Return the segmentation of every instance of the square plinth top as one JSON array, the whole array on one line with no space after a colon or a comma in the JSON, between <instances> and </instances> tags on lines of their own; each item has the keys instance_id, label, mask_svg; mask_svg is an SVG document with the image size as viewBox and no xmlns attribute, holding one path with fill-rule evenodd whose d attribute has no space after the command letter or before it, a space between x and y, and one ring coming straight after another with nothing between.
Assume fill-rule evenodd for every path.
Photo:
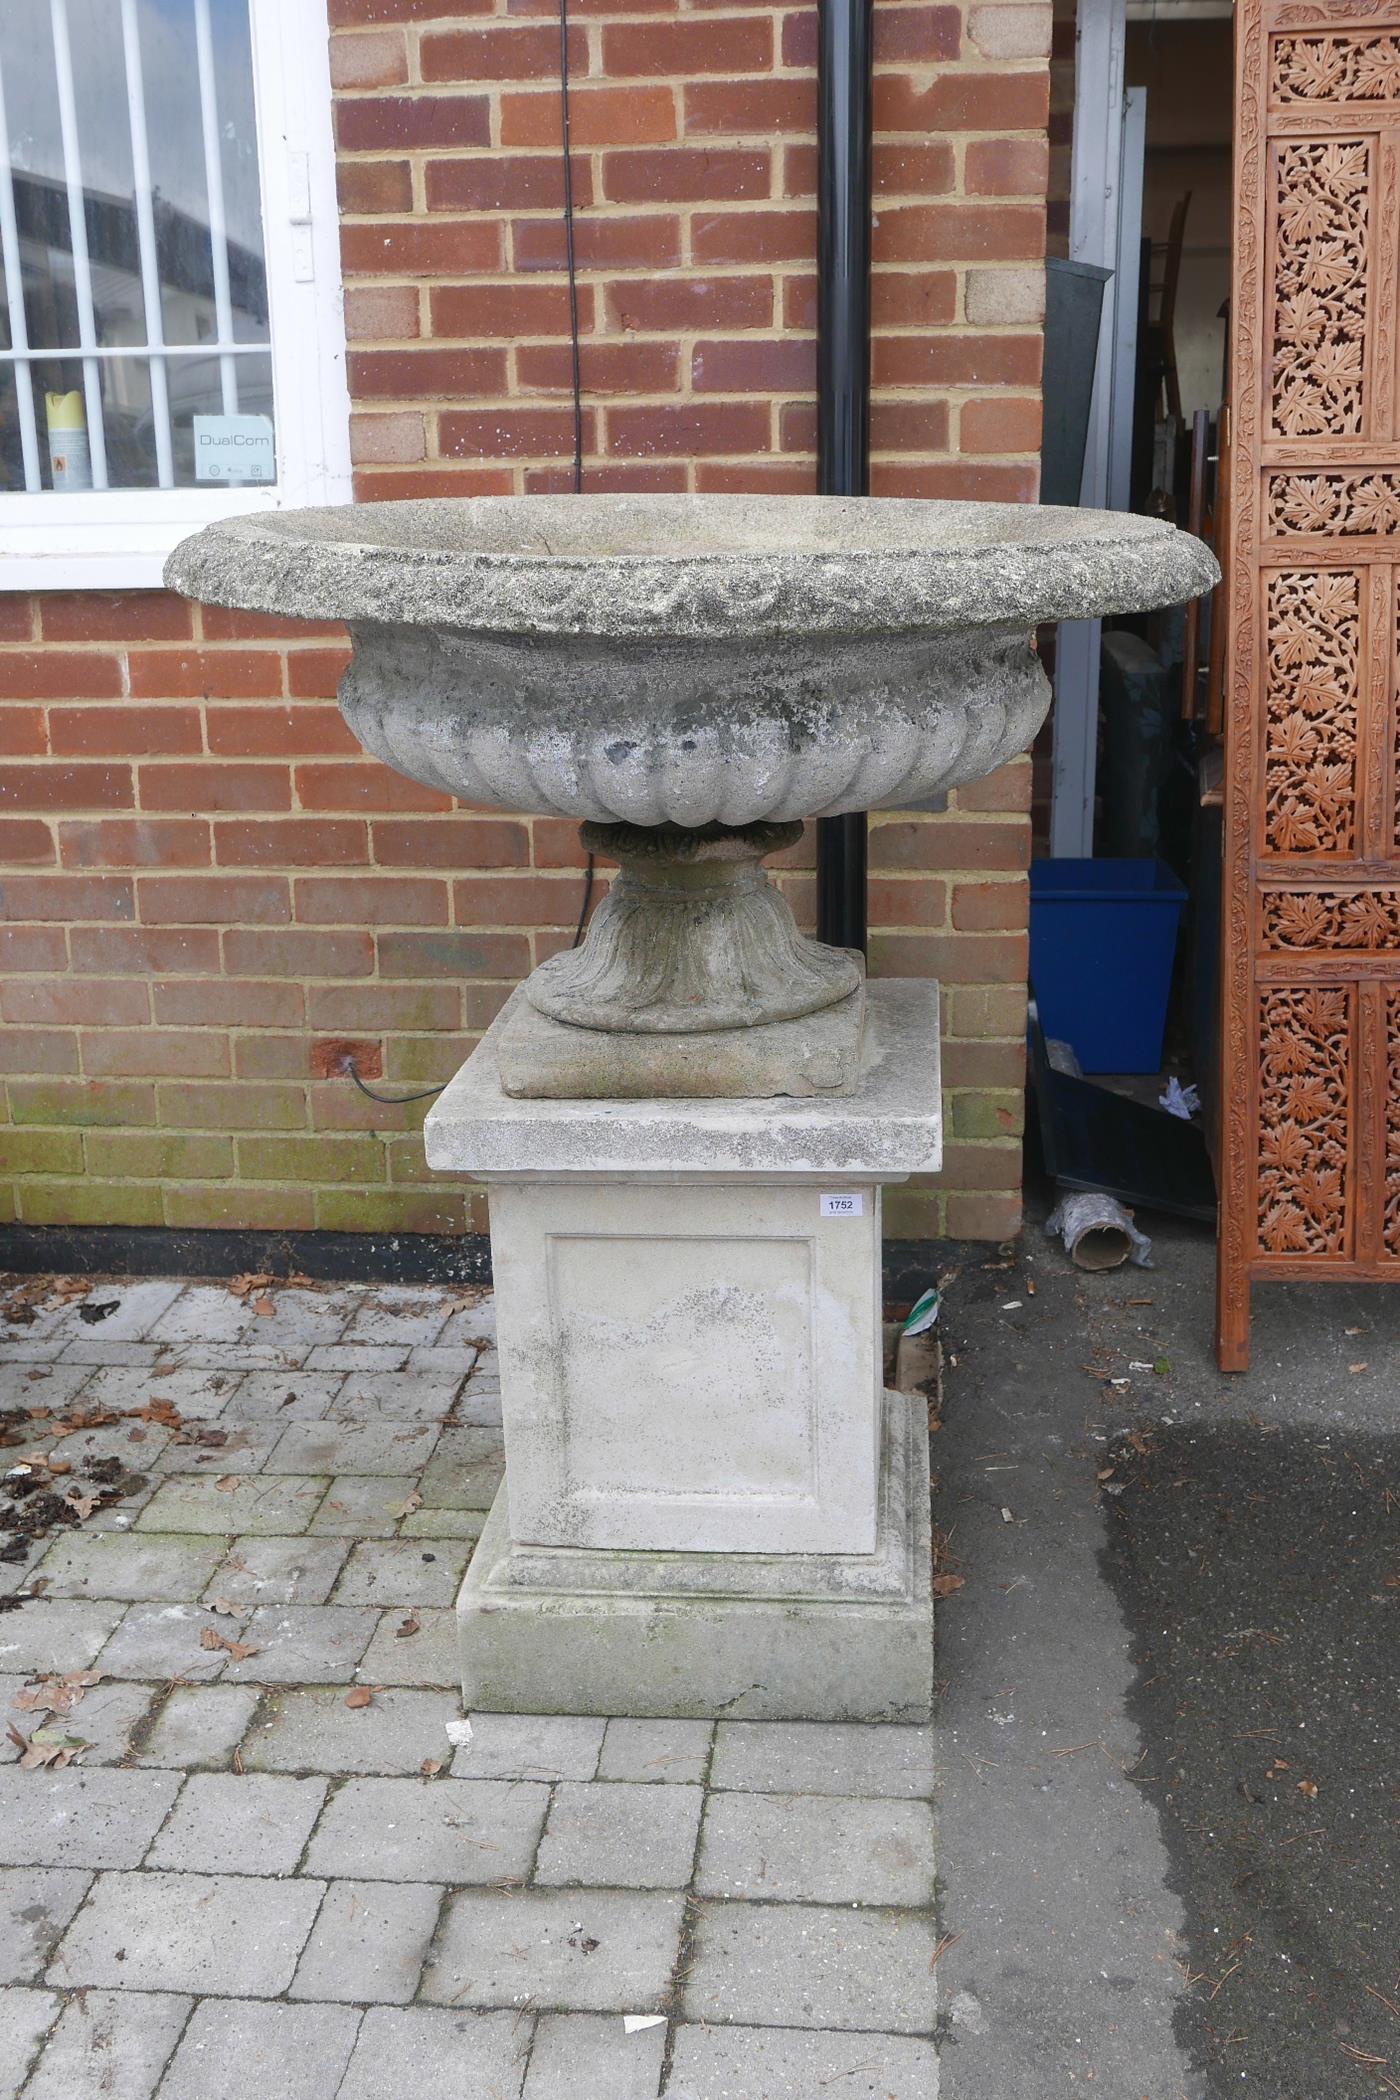
<instances>
[{"instance_id":1,"label":"square plinth top","mask_svg":"<svg viewBox=\"0 0 1400 2100\"><path fill-rule=\"evenodd\" d=\"M427 1163L436 1170L488 1179L497 1176L815 1176L836 1173L876 1182L939 1170L942 1152L938 985L931 980L885 979L869 984L863 1077L852 1095L755 1099L529 1099L508 1097L501 1087L495 1050L502 1024L525 990L519 989L431 1110L424 1125Z\"/></svg>"}]
</instances>

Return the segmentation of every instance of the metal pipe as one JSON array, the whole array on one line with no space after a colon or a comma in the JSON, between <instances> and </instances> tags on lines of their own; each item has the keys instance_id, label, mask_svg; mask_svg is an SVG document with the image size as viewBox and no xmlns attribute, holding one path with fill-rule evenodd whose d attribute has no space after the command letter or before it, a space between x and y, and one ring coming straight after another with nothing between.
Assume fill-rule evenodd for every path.
<instances>
[{"instance_id":1,"label":"metal pipe","mask_svg":"<svg viewBox=\"0 0 1400 2100\"><path fill-rule=\"evenodd\" d=\"M818 99L818 489L824 495L865 495L869 486L872 0L819 0ZM836 945L864 949L866 942L866 816L856 813L820 820L817 827L817 900L819 937Z\"/></svg>"}]
</instances>

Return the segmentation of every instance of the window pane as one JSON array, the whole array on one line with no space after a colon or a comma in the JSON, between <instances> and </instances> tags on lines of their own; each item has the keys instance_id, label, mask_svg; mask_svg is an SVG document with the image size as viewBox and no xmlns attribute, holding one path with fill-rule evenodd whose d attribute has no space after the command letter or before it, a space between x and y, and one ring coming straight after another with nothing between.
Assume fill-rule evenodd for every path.
<instances>
[{"instance_id":1,"label":"window pane","mask_svg":"<svg viewBox=\"0 0 1400 2100\"><path fill-rule=\"evenodd\" d=\"M44 487L101 485L103 450L109 487L195 484L194 416L272 417L269 359L232 346L263 346L270 341L247 0L99 0L0 0L0 51L28 349L45 353L30 370ZM268 479L265 440L252 427L231 425L207 438L204 457L249 468L245 479ZM19 440L11 426L24 367L0 393L0 441L6 465ZM84 203L78 241L70 221L69 188L78 174ZM0 303L0 349L15 349L14 317ZM67 97L72 118L70 151L65 155L63 114ZM147 354L158 341L182 353L161 359Z\"/></svg>"}]
</instances>

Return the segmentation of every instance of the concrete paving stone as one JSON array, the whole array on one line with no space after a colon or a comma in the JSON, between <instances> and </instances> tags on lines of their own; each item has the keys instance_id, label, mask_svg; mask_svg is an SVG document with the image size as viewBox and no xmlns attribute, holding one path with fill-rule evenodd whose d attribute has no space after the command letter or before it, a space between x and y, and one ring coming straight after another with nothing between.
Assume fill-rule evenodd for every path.
<instances>
[{"instance_id":1,"label":"concrete paving stone","mask_svg":"<svg viewBox=\"0 0 1400 2100\"><path fill-rule=\"evenodd\" d=\"M933 2045L924 2038L888 2033L847 2033L768 2027L681 2025L677 2031L665 2100L739 2100L751 2094L766 2100L807 2100L829 2089L847 2100L934 2100L938 2089L938 2059Z\"/></svg>"},{"instance_id":2,"label":"concrete paving stone","mask_svg":"<svg viewBox=\"0 0 1400 2100\"><path fill-rule=\"evenodd\" d=\"M186 1287L182 1280L151 1278L135 1282L127 1281L95 1282L87 1299L76 1301L64 1309L65 1324L76 1337L91 1332L104 1341L138 1342L146 1339L157 1322L176 1302ZM94 1328L87 1328L78 1315L81 1304L104 1303L113 1299L118 1301L116 1311L108 1315Z\"/></svg>"},{"instance_id":3,"label":"concrete paving stone","mask_svg":"<svg viewBox=\"0 0 1400 2100\"><path fill-rule=\"evenodd\" d=\"M300 1368L309 1352L304 1348L279 1347L253 1341L200 1340L168 1345L161 1360L177 1371L221 1371L237 1375L252 1370L286 1370Z\"/></svg>"},{"instance_id":4,"label":"concrete paving stone","mask_svg":"<svg viewBox=\"0 0 1400 2100\"><path fill-rule=\"evenodd\" d=\"M467 1549L442 1541L426 1546L414 1540L362 1540L353 1547L335 1589L336 1603L384 1606L424 1604L442 1606L454 1603L468 1557Z\"/></svg>"},{"instance_id":5,"label":"concrete paving stone","mask_svg":"<svg viewBox=\"0 0 1400 2100\"><path fill-rule=\"evenodd\" d=\"M91 1872L70 1868L0 1868L0 1985L39 1982L47 1966L54 1946L77 1909L91 1881Z\"/></svg>"},{"instance_id":6,"label":"concrete paving stone","mask_svg":"<svg viewBox=\"0 0 1400 2100\"><path fill-rule=\"evenodd\" d=\"M72 1996L47 2043L26 2091L26 2100L149 2100L189 2016L191 2000L185 1996L125 1991L85 1991Z\"/></svg>"},{"instance_id":7,"label":"concrete paving stone","mask_svg":"<svg viewBox=\"0 0 1400 2100\"><path fill-rule=\"evenodd\" d=\"M416 1371L349 1374L328 1413L332 1419L349 1423L384 1419L438 1422L455 1409L455 1402L465 1383L465 1372Z\"/></svg>"},{"instance_id":8,"label":"concrete paving stone","mask_svg":"<svg viewBox=\"0 0 1400 2100\"><path fill-rule=\"evenodd\" d=\"M265 1421L282 1424L323 1419L343 1383L341 1374L300 1369L289 1371L249 1371L223 1409L220 1419L227 1422Z\"/></svg>"},{"instance_id":9,"label":"concrete paving stone","mask_svg":"<svg viewBox=\"0 0 1400 2100\"><path fill-rule=\"evenodd\" d=\"M613 1718L607 1722L598 1769L598 1778L646 1783L702 1784L706 1777L713 1734L713 1723L699 1720Z\"/></svg>"},{"instance_id":10,"label":"concrete paving stone","mask_svg":"<svg viewBox=\"0 0 1400 2100\"><path fill-rule=\"evenodd\" d=\"M74 1398L92 1374L91 1366L58 1362L41 1365L0 1362L0 1406L8 1407L62 1409Z\"/></svg>"},{"instance_id":11,"label":"concrete paving stone","mask_svg":"<svg viewBox=\"0 0 1400 2100\"><path fill-rule=\"evenodd\" d=\"M679 1893L590 1890L500 1892L470 1888L451 1896L419 1994L428 2001L519 2007L527 2002L541 2010L649 2013L663 2011L679 1947L684 1900Z\"/></svg>"},{"instance_id":12,"label":"concrete paving stone","mask_svg":"<svg viewBox=\"0 0 1400 2100\"><path fill-rule=\"evenodd\" d=\"M89 1667L122 1617L124 1606L114 1601L88 1599L51 1601L40 1597L0 1616L0 1673L55 1671L61 1674Z\"/></svg>"},{"instance_id":13,"label":"concrete paving stone","mask_svg":"<svg viewBox=\"0 0 1400 2100\"><path fill-rule=\"evenodd\" d=\"M250 2092L266 2096L266 2100L325 2100L336 2092L353 2048L360 2021L359 2011L340 2006L226 2002L211 1998L196 2006L161 2088L168 2100L246 2100Z\"/></svg>"},{"instance_id":14,"label":"concrete paving stone","mask_svg":"<svg viewBox=\"0 0 1400 2100\"><path fill-rule=\"evenodd\" d=\"M408 2004L414 1997L441 1906L442 1887L427 1884L342 1880L331 1883L290 1989L292 1998L331 2001ZM385 2083L386 2093L402 2089L402 2072Z\"/></svg>"},{"instance_id":15,"label":"concrete paving stone","mask_svg":"<svg viewBox=\"0 0 1400 2100\"><path fill-rule=\"evenodd\" d=\"M186 1600L200 1592L224 1553L222 1541L199 1535L99 1532L78 1532L59 1537L50 1548L39 1567L51 1598L90 1596L126 1601Z\"/></svg>"},{"instance_id":16,"label":"concrete paving stone","mask_svg":"<svg viewBox=\"0 0 1400 2100\"><path fill-rule=\"evenodd\" d=\"M440 1509L429 1508L411 1511L400 1523L400 1537L426 1539L459 1539L474 1547L484 1527L487 1512L475 1510Z\"/></svg>"},{"instance_id":17,"label":"concrete paving stone","mask_svg":"<svg viewBox=\"0 0 1400 2100\"><path fill-rule=\"evenodd\" d=\"M0 1990L0 2100L15 2100L42 2039L59 2013L61 2000L51 1991L14 1988Z\"/></svg>"},{"instance_id":18,"label":"concrete paving stone","mask_svg":"<svg viewBox=\"0 0 1400 2100\"><path fill-rule=\"evenodd\" d=\"M414 1286L376 1286L373 1290L357 1295L355 1311L344 1331L344 1341L386 1344L402 1342L408 1345L432 1344L450 1318L450 1306L441 1291Z\"/></svg>"},{"instance_id":19,"label":"concrete paving stone","mask_svg":"<svg viewBox=\"0 0 1400 2100\"><path fill-rule=\"evenodd\" d=\"M82 1755L82 1764L88 1768L125 1762L133 1736L144 1722L159 1692L155 1685L132 1682L109 1682L90 1688L64 1724L68 1731L87 1740L90 1746ZM24 1734L47 1721L48 1717L30 1713L20 1713L7 1716Z\"/></svg>"},{"instance_id":20,"label":"concrete paving stone","mask_svg":"<svg viewBox=\"0 0 1400 2100\"><path fill-rule=\"evenodd\" d=\"M137 1755L138 1764L177 1769L227 1766L251 1723L260 1697L255 1687L218 1684L203 1686L177 1686L172 1690Z\"/></svg>"},{"instance_id":21,"label":"concrete paving stone","mask_svg":"<svg viewBox=\"0 0 1400 2100\"><path fill-rule=\"evenodd\" d=\"M425 1467L440 1433L435 1424L360 1422L293 1423L284 1430L267 1462L266 1471L279 1474L382 1475L416 1474Z\"/></svg>"},{"instance_id":22,"label":"concrete paving stone","mask_svg":"<svg viewBox=\"0 0 1400 2100\"><path fill-rule=\"evenodd\" d=\"M8 1718L8 1710L15 1694L31 1681L31 1673L17 1672L0 1676L0 1710ZM17 1761L22 1752L0 1730L0 1763Z\"/></svg>"},{"instance_id":23,"label":"concrete paving stone","mask_svg":"<svg viewBox=\"0 0 1400 2100\"><path fill-rule=\"evenodd\" d=\"M48 1549L48 1540L41 1539L30 1542L21 1560L0 1563L0 1596L7 1596L20 1589L28 1586L30 1576Z\"/></svg>"},{"instance_id":24,"label":"concrete paving stone","mask_svg":"<svg viewBox=\"0 0 1400 2100\"><path fill-rule=\"evenodd\" d=\"M261 1422L228 1422L221 1416L207 1425L210 1435L219 1440L211 1443L197 1437L173 1439L154 1464L154 1471L162 1476L249 1476L262 1472L282 1430L278 1424Z\"/></svg>"},{"instance_id":25,"label":"concrete paving stone","mask_svg":"<svg viewBox=\"0 0 1400 2100\"><path fill-rule=\"evenodd\" d=\"M496 1317L494 1295L490 1286L466 1287L472 1294L451 1315L438 1338L438 1346L458 1345L463 1341L481 1339L494 1343L496 1331ZM458 1296L467 1296L465 1291Z\"/></svg>"},{"instance_id":26,"label":"concrete paving stone","mask_svg":"<svg viewBox=\"0 0 1400 2100\"><path fill-rule=\"evenodd\" d=\"M327 1485L325 1479L286 1473L271 1475L239 1473L236 1466L214 1478L179 1475L167 1479L138 1519L138 1529L149 1530L234 1534L290 1535L306 1530L324 1497ZM219 1480L228 1480L232 1485L220 1487Z\"/></svg>"},{"instance_id":27,"label":"concrete paving stone","mask_svg":"<svg viewBox=\"0 0 1400 2100\"><path fill-rule=\"evenodd\" d=\"M454 1407L454 1413L458 1422L466 1427L491 1427L500 1433L502 1421L502 1406L499 1387L493 1383L480 1385L474 1380L469 1380L465 1390L459 1395Z\"/></svg>"},{"instance_id":28,"label":"concrete paving stone","mask_svg":"<svg viewBox=\"0 0 1400 2100\"><path fill-rule=\"evenodd\" d=\"M400 1685L460 1686L461 1672L455 1613L452 1609L414 1606L408 1608L396 1607L383 1613L372 1641L362 1657L356 1675L365 1684ZM418 1632L404 1636L399 1630L408 1622L417 1622Z\"/></svg>"},{"instance_id":29,"label":"concrete paving stone","mask_svg":"<svg viewBox=\"0 0 1400 2100\"><path fill-rule=\"evenodd\" d=\"M24 1770L17 1764L0 1769L0 1865L104 1868L132 1867L140 1862L179 1790L179 1778L167 1772L82 1768Z\"/></svg>"},{"instance_id":30,"label":"concrete paving stone","mask_svg":"<svg viewBox=\"0 0 1400 2100\"><path fill-rule=\"evenodd\" d=\"M703 1795L701 1786L659 1787L598 1780L561 1783L556 1787L533 1877L538 1886L590 1885L646 1888L683 1887L691 1880Z\"/></svg>"},{"instance_id":31,"label":"concrete paving stone","mask_svg":"<svg viewBox=\"0 0 1400 2100\"><path fill-rule=\"evenodd\" d=\"M403 1369L410 1351L407 1343L396 1346L347 1341L318 1345L306 1354L306 1369L315 1372L331 1371L348 1372L390 1372Z\"/></svg>"},{"instance_id":32,"label":"concrete paving stone","mask_svg":"<svg viewBox=\"0 0 1400 2100\"><path fill-rule=\"evenodd\" d=\"M933 1732L929 1726L721 1721L718 1726L710 1780L712 1787L736 1790L922 1799L932 1794L934 1785Z\"/></svg>"},{"instance_id":33,"label":"concrete paving stone","mask_svg":"<svg viewBox=\"0 0 1400 2100\"><path fill-rule=\"evenodd\" d=\"M936 1982L931 1965L936 1939L935 1922L929 1913L748 1902L710 1903L699 1905L683 1997L684 2017L691 2021L922 2033L932 2031L936 2014Z\"/></svg>"},{"instance_id":34,"label":"concrete paving stone","mask_svg":"<svg viewBox=\"0 0 1400 2100\"><path fill-rule=\"evenodd\" d=\"M66 1363L85 1364L91 1368L104 1367L127 1367L138 1368L151 1365L161 1360L160 1346L147 1341L129 1341L104 1337L100 1328L93 1330L80 1328L66 1342L59 1360Z\"/></svg>"},{"instance_id":35,"label":"concrete paving stone","mask_svg":"<svg viewBox=\"0 0 1400 2100\"><path fill-rule=\"evenodd\" d=\"M389 1476L339 1476L331 1480L325 1497L309 1528L313 1534L333 1534L339 1536L393 1536L397 1530L403 1508L417 1487L416 1475L408 1474Z\"/></svg>"},{"instance_id":36,"label":"concrete paving stone","mask_svg":"<svg viewBox=\"0 0 1400 2100\"><path fill-rule=\"evenodd\" d=\"M336 2100L383 2100L386 2095L412 2096L412 2100L518 2100L525 2064L530 2030L509 2013L417 2007L406 2010L372 2008L366 2012L351 2065ZM604 2100L601 2096L579 2087L574 2100Z\"/></svg>"},{"instance_id":37,"label":"concrete paving stone","mask_svg":"<svg viewBox=\"0 0 1400 2100\"><path fill-rule=\"evenodd\" d=\"M167 1401L190 1420L209 1420L218 1417L241 1381L242 1370L178 1369L159 1363L149 1366L113 1366L95 1369L84 1397L114 1408L141 1408L153 1400Z\"/></svg>"},{"instance_id":38,"label":"concrete paving stone","mask_svg":"<svg viewBox=\"0 0 1400 2100\"><path fill-rule=\"evenodd\" d=\"M504 1472L504 1446L500 1433L489 1428L478 1427L443 1431L430 1464L425 1467L419 1487L424 1505L489 1509Z\"/></svg>"},{"instance_id":39,"label":"concrete paving stone","mask_svg":"<svg viewBox=\"0 0 1400 2100\"><path fill-rule=\"evenodd\" d=\"M33 1325L20 1328L0 1327L0 1359L9 1364L49 1362L59 1358L65 1345L66 1331L56 1327L45 1334L37 1320Z\"/></svg>"},{"instance_id":40,"label":"concrete paving stone","mask_svg":"<svg viewBox=\"0 0 1400 2100\"><path fill-rule=\"evenodd\" d=\"M449 1779L351 1778L328 1801L306 1856L308 1873L388 1881L408 1880L471 1884L516 1880L529 1873L548 1803L548 1789L535 1784L461 1781Z\"/></svg>"},{"instance_id":41,"label":"concrete paving stone","mask_svg":"<svg viewBox=\"0 0 1400 2100\"><path fill-rule=\"evenodd\" d=\"M473 1340L435 1345L415 1345L409 1352L405 1368L411 1371L463 1375L473 1370L481 1354L481 1345Z\"/></svg>"},{"instance_id":42,"label":"concrete paving stone","mask_svg":"<svg viewBox=\"0 0 1400 2100\"><path fill-rule=\"evenodd\" d=\"M47 1454L58 1461L67 1461L77 1472L93 1461L114 1457L130 1472L150 1472L171 1441L172 1432L161 1424L124 1420L101 1427L75 1431L54 1441Z\"/></svg>"},{"instance_id":43,"label":"concrete paving stone","mask_svg":"<svg viewBox=\"0 0 1400 2100\"><path fill-rule=\"evenodd\" d=\"M91 1986L220 1994L221 1998L280 1995L290 1982L324 1893L324 1882L297 1877L269 1878L146 1871L101 1874L50 1964L49 1981L71 1989Z\"/></svg>"},{"instance_id":44,"label":"concrete paving stone","mask_svg":"<svg viewBox=\"0 0 1400 2100\"><path fill-rule=\"evenodd\" d=\"M214 1874L288 1874L294 1871L324 1801L328 1783L324 1777L298 1778L242 1773L200 1773L188 1778L169 1818L158 1833L147 1857L149 1867Z\"/></svg>"},{"instance_id":45,"label":"concrete paving stone","mask_svg":"<svg viewBox=\"0 0 1400 2100\"><path fill-rule=\"evenodd\" d=\"M919 1907L933 1902L935 1868L932 1811L928 1803L900 1800L729 1793L712 1795L707 1805L695 1885L701 1895L785 1901Z\"/></svg>"},{"instance_id":46,"label":"concrete paving stone","mask_svg":"<svg viewBox=\"0 0 1400 2100\"><path fill-rule=\"evenodd\" d=\"M667 2031L665 2023L627 2034L621 2014L545 2013L537 2021L522 2100L574 2100L585 2092L591 2100L656 2100L661 2078Z\"/></svg>"},{"instance_id":47,"label":"concrete paving stone","mask_svg":"<svg viewBox=\"0 0 1400 2100\"><path fill-rule=\"evenodd\" d=\"M207 1627L228 1635L236 1622L215 1615L202 1605L149 1603L129 1606L124 1620L100 1654L103 1671L115 1677L166 1682L176 1678L204 1684L221 1675L228 1658L226 1650L205 1648L201 1636Z\"/></svg>"},{"instance_id":48,"label":"concrete paving stone","mask_svg":"<svg viewBox=\"0 0 1400 2100\"><path fill-rule=\"evenodd\" d=\"M269 1694L265 1711L243 1747L244 1762L250 1770L321 1771L336 1774L416 1775L426 1759L445 1763L451 1752L445 1725L460 1716L460 1698L455 1691L388 1689L376 1691L368 1707L347 1708L344 1688L299 1687Z\"/></svg>"},{"instance_id":49,"label":"concrete paving stone","mask_svg":"<svg viewBox=\"0 0 1400 2100\"><path fill-rule=\"evenodd\" d=\"M334 1606L270 1605L258 1607L236 1637L253 1645L257 1652L245 1659L230 1661L224 1676L231 1682L286 1683L290 1682L335 1683L349 1682L375 1631L376 1615L372 1610Z\"/></svg>"},{"instance_id":50,"label":"concrete paving stone","mask_svg":"<svg viewBox=\"0 0 1400 2100\"><path fill-rule=\"evenodd\" d=\"M349 1316L340 1294L277 1286L267 1294L273 1309L266 1316L256 1312L254 1297L240 1298L222 1285L191 1284L149 1330L149 1339L171 1343L236 1343L245 1337L257 1347L308 1349L316 1344L338 1340Z\"/></svg>"},{"instance_id":51,"label":"concrete paving stone","mask_svg":"<svg viewBox=\"0 0 1400 2100\"><path fill-rule=\"evenodd\" d=\"M460 1748L453 1761L453 1776L469 1778L520 1778L550 1781L592 1779L597 1771L607 1722L593 1717L473 1713L471 1740Z\"/></svg>"},{"instance_id":52,"label":"concrete paving stone","mask_svg":"<svg viewBox=\"0 0 1400 2100\"><path fill-rule=\"evenodd\" d=\"M220 1560L206 1586L205 1596L251 1606L280 1603L319 1604L326 1600L343 1565L349 1547L344 1540L306 1535L288 1538L251 1535L234 1539L225 1557Z\"/></svg>"}]
</instances>

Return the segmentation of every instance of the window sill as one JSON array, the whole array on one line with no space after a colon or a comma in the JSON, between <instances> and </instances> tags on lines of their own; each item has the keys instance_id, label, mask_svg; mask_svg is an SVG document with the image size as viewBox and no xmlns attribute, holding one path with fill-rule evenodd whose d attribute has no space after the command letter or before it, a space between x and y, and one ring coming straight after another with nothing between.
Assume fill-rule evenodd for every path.
<instances>
[{"instance_id":1,"label":"window sill","mask_svg":"<svg viewBox=\"0 0 1400 2100\"><path fill-rule=\"evenodd\" d=\"M164 562L177 543L207 524L232 516L287 507L275 488L233 490L222 488L136 492L51 493L14 499L25 509L24 524L6 524L4 502L0 500L0 593L89 590L160 590Z\"/></svg>"}]
</instances>

